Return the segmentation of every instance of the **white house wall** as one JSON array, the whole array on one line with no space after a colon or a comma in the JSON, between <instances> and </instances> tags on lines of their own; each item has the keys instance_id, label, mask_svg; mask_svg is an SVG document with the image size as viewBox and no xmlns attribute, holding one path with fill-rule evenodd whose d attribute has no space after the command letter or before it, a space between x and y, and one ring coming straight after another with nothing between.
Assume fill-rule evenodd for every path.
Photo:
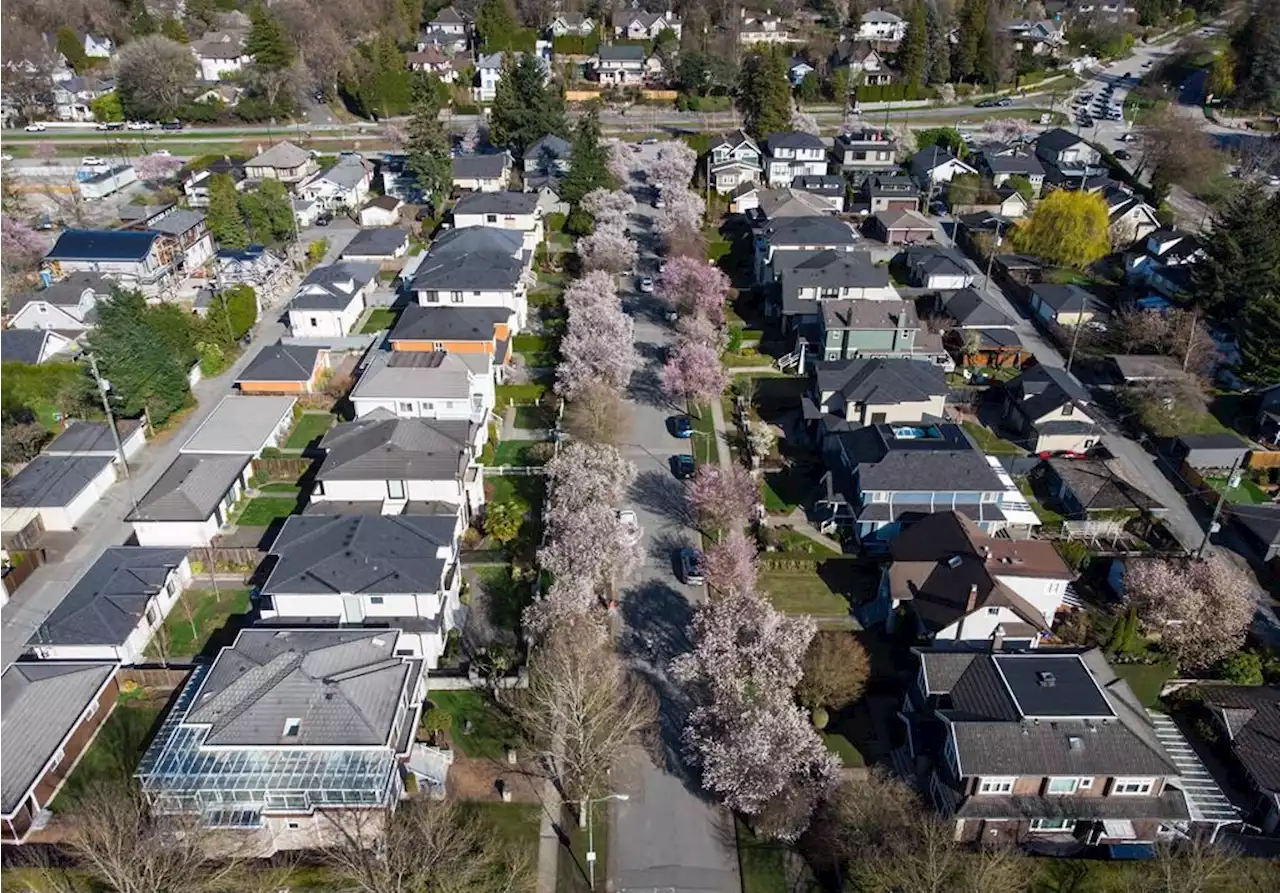
<instances>
[{"instance_id":1,"label":"white house wall","mask_svg":"<svg viewBox=\"0 0 1280 893\"><path fill-rule=\"evenodd\" d=\"M1066 589L1067 581L1056 579L1004 575L996 574L997 579L1036 608L1044 618L1046 622L1051 624L1057 611L1061 608Z\"/></svg>"},{"instance_id":2,"label":"white house wall","mask_svg":"<svg viewBox=\"0 0 1280 893\"><path fill-rule=\"evenodd\" d=\"M364 308L364 292L360 290L346 308L340 311L328 310L289 310L289 316L291 333L296 337L326 337L341 338L347 335L358 319Z\"/></svg>"},{"instance_id":3,"label":"white house wall","mask_svg":"<svg viewBox=\"0 0 1280 893\"><path fill-rule=\"evenodd\" d=\"M389 498L388 480L328 480L323 482L323 494L313 494L312 501L339 501L380 502ZM413 501L433 501L457 504L461 498L461 484L451 479L436 481L404 481L406 498Z\"/></svg>"},{"instance_id":4,"label":"white house wall","mask_svg":"<svg viewBox=\"0 0 1280 893\"><path fill-rule=\"evenodd\" d=\"M962 637L958 641L986 641L991 639L996 627L1000 625L1025 624L1025 621L1010 609L1003 607L989 609L984 607L978 609L971 614L939 631L934 638L935 642L940 644L950 641L957 641L957 634Z\"/></svg>"},{"instance_id":5,"label":"white house wall","mask_svg":"<svg viewBox=\"0 0 1280 893\"><path fill-rule=\"evenodd\" d=\"M143 546L182 547L207 546L218 533L219 527L216 518L211 517L203 521L132 521L138 544Z\"/></svg>"}]
</instances>

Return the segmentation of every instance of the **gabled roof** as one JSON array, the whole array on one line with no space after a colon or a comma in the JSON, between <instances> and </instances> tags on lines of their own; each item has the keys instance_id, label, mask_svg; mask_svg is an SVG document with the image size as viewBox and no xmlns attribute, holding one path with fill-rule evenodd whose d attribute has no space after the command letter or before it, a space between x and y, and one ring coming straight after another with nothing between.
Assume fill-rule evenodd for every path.
<instances>
[{"instance_id":1,"label":"gabled roof","mask_svg":"<svg viewBox=\"0 0 1280 893\"><path fill-rule=\"evenodd\" d=\"M973 272L962 256L954 250L937 246L915 246L907 249L905 253L908 267L928 275L953 275L957 273L971 275Z\"/></svg>"},{"instance_id":2,"label":"gabled roof","mask_svg":"<svg viewBox=\"0 0 1280 893\"><path fill-rule=\"evenodd\" d=\"M1258 787L1266 791L1280 792L1280 686L1251 686L1201 683L1197 687L1207 705L1221 711L1233 752Z\"/></svg>"},{"instance_id":3,"label":"gabled roof","mask_svg":"<svg viewBox=\"0 0 1280 893\"><path fill-rule=\"evenodd\" d=\"M971 165L955 156L951 151L940 146L931 146L920 150L911 158L909 163L913 173L917 176L924 176L939 168L953 162L960 165L972 173L976 172Z\"/></svg>"},{"instance_id":4,"label":"gabled roof","mask_svg":"<svg viewBox=\"0 0 1280 893\"><path fill-rule=\"evenodd\" d=\"M77 272L40 290L23 294L10 301L10 316L16 315L21 308L32 301L41 301L56 306L73 308L79 304L85 291L90 291L96 296L108 296L116 283L96 273Z\"/></svg>"},{"instance_id":5,"label":"gabled roof","mask_svg":"<svg viewBox=\"0 0 1280 893\"><path fill-rule=\"evenodd\" d=\"M282 141L267 149L245 163L245 168L253 168L266 167L278 169L291 169L305 165L312 158L309 152L288 141Z\"/></svg>"},{"instance_id":6,"label":"gabled roof","mask_svg":"<svg viewBox=\"0 0 1280 893\"><path fill-rule=\"evenodd\" d=\"M457 480L469 463L472 424L465 420L432 420L399 418L384 410L377 410L356 420L337 425L324 436L319 445L327 454L316 477L320 480L341 480L378 481L389 480L422 481Z\"/></svg>"},{"instance_id":7,"label":"gabled roof","mask_svg":"<svg viewBox=\"0 0 1280 893\"><path fill-rule=\"evenodd\" d=\"M778 220L782 218L795 217L830 216L832 209L830 205L803 189L797 188L769 189L752 182L741 183L738 189L758 192L758 207L761 214L768 220ZM747 162L731 161L725 165L741 165ZM752 164L751 167L758 170L758 166ZM724 168L712 168L718 170Z\"/></svg>"},{"instance_id":8,"label":"gabled roof","mask_svg":"<svg viewBox=\"0 0 1280 893\"><path fill-rule=\"evenodd\" d=\"M390 334L390 340L469 341L492 342L495 336L495 326L506 323L510 320L511 312L503 308L474 308L447 306L422 306L414 304L405 308Z\"/></svg>"},{"instance_id":9,"label":"gabled roof","mask_svg":"<svg viewBox=\"0 0 1280 893\"><path fill-rule=\"evenodd\" d=\"M123 645L146 612L150 600L161 592L171 573L187 559L186 548L158 548L120 546L108 548L83 574L31 637L27 645Z\"/></svg>"},{"instance_id":10,"label":"gabled roof","mask_svg":"<svg viewBox=\"0 0 1280 893\"><path fill-rule=\"evenodd\" d=\"M1086 141L1070 131L1062 128L1052 128L1041 133L1035 143L1037 150L1043 150L1052 154L1057 154L1064 150Z\"/></svg>"},{"instance_id":11,"label":"gabled roof","mask_svg":"<svg viewBox=\"0 0 1280 893\"><path fill-rule=\"evenodd\" d=\"M452 180L471 179L498 179L504 176L508 169L510 162L510 157L506 152L493 154L479 155L465 155L457 156L453 159Z\"/></svg>"},{"instance_id":12,"label":"gabled roof","mask_svg":"<svg viewBox=\"0 0 1280 893\"><path fill-rule=\"evenodd\" d=\"M88 488L112 463L112 455L96 455L56 456L41 454L15 475L4 482L0 493L5 508L64 508Z\"/></svg>"},{"instance_id":13,"label":"gabled roof","mask_svg":"<svg viewBox=\"0 0 1280 893\"><path fill-rule=\"evenodd\" d=\"M1162 508L1161 504L1147 495L1139 488L1124 478L1118 471L1118 466L1100 460L1084 459L1050 458L1045 463L1061 481L1086 513L1090 511L1102 511L1144 509L1148 510Z\"/></svg>"},{"instance_id":14,"label":"gabled roof","mask_svg":"<svg viewBox=\"0 0 1280 893\"><path fill-rule=\"evenodd\" d=\"M142 261L148 256L159 234L151 231L97 230L73 230L64 230L45 259L52 261Z\"/></svg>"},{"instance_id":15,"label":"gabled roof","mask_svg":"<svg viewBox=\"0 0 1280 893\"><path fill-rule=\"evenodd\" d=\"M572 148L569 141L557 135L548 133L536 141L527 148L524 155L525 162L536 161L540 162L547 158L554 160L566 159L570 157Z\"/></svg>"},{"instance_id":16,"label":"gabled roof","mask_svg":"<svg viewBox=\"0 0 1280 893\"><path fill-rule=\"evenodd\" d=\"M496 214L525 215L535 213L539 197L533 193L504 191L491 193L471 192L461 197L453 208L454 217L461 214Z\"/></svg>"},{"instance_id":17,"label":"gabled roof","mask_svg":"<svg viewBox=\"0 0 1280 893\"><path fill-rule=\"evenodd\" d=\"M264 594L431 594L440 590L445 569L454 557L454 535L458 521L456 513L439 515L361 516L348 517L314 516L293 516L287 519L270 551L278 560L262 589Z\"/></svg>"},{"instance_id":18,"label":"gabled roof","mask_svg":"<svg viewBox=\"0 0 1280 893\"><path fill-rule=\"evenodd\" d=\"M465 252L459 253L453 251L441 252L432 251L423 259L412 280L412 290L508 291L515 288L524 273L524 264L519 260L508 255L490 251Z\"/></svg>"},{"instance_id":19,"label":"gabled roof","mask_svg":"<svg viewBox=\"0 0 1280 893\"><path fill-rule=\"evenodd\" d=\"M326 181L346 190L354 189L371 173L370 168L359 155L351 154L342 154L337 162L318 174L309 183L315 183L321 181Z\"/></svg>"},{"instance_id":20,"label":"gabled roof","mask_svg":"<svg viewBox=\"0 0 1280 893\"><path fill-rule=\"evenodd\" d=\"M789 292L796 288L818 286L834 286L864 288L880 288L890 285L890 278L887 266L874 264L868 251L836 251L829 248L817 251L779 251L774 256L774 270Z\"/></svg>"},{"instance_id":21,"label":"gabled roof","mask_svg":"<svg viewBox=\"0 0 1280 893\"><path fill-rule=\"evenodd\" d=\"M1041 303L1057 311L1108 313L1109 309L1099 297L1078 285L1074 284L1038 283L1030 287L1032 294L1039 299Z\"/></svg>"},{"instance_id":22,"label":"gabled roof","mask_svg":"<svg viewBox=\"0 0 1280 893\"><path fill-rule=\"evenodd\" d=\"M783 131L769 134L765 141L766 152L773 155L779 148L814 150L826 150L827 144L821 137L798 131Z\"/></svg>"},{"instance_id":23,"label":"gabled roof","mask_svg":"<svg viewBox=\"0 0 1280 893\"><path fill-rule=\"evenodd\" d=\"M474 375L488 373L489 356L480 352L474 355L437 352L405 351L380 351L373 355L351 394L351 399L391 399L406 398L467 400L471 394L471 380Z\"/></svg>"},{"instance_id":24,"label":"gabled roof","mask_svg":"<svg viewBox=\"0 0 1280 893\"><path fill-rule=\"evenodd\" d=\"M343 310L350 304L358 291L365 287L377 276L378 268L377 264L359 263L344 260L337 263L321 266L312 270L299 286L289 305L289 309L306 310ZM402 231L387 227L402 240L408 239ZM367 233L379 233L384 230L362 230L357 235L357 239ZM362 241L373 242L382 237L375 235ZM363 250L357 244L357 251Z\"/></svg>"},{"instance_id":25,"label":"gabled roof","mask_svg":"<svg viewBox=\"0 0 1280 893\"><path fill-rule=\"evenodd\" d=\"M836 435L840 444L858 470L861 490L868 491L932 490L936 491L1003 492L1004 485L986 460L984 454L973 445L957 425L947 423L938 425L874 425Z\"/></svg>"},{"instance_id":26,"label":"gabled roof","mask_svg":"<svg viewBox=\"0 0 1280 893\"><path fill-rule=\"evenodd\" d=\"M450 5L440 10L431 21L430 24L435 25L463 25L467 24L467 20L454 6Z\"/></svg>"},{"instance_id":27,"label":"gabled roof","mask_svg":"<svg viewBox=\"0 0 1280 893\"><path fill-rule=\"evenodd\" d=\"M937 396L946 396L948 392L945 376L941 368L932 363L903 358L878 358L820 362L816 366L817 390L821 393L832 391L841 393L847 402L886 404L927 401Z\"/></svg>"},{"instance_id":28,"label":"gabled roof","mask_svg":"<svg viewBox=\"0 0 1280 893\"><path fill-rule=\"evenodd\" d=\"M46 351L46 342L53 338L62 337L53 331L37 329L6 329L0 332L0 354L6 362L18 362L33 365L39 364Z\"/></svg>"},{"instance_id":29,"label":"gabled roof","mask_svg":"<svg viewBox=\"0 0 1280 893\"><path fill-rule=\"evenodd\" d=\"M932 222L914 210L906 209L880 211L872 216L887 231L901 230L916 231L926 230L932 232L934 227Z\"/></svg>"},{"instance_id":30,"label":"gabled roof","mask_svg":"<svg viewBox=\"0 0 1280 893\"><path fill-rule=\"evenodd\" d=\"M170 236L180 236L197 227L205 221L206 215L201 212L185 209L177 209L149 225L151 230Z\"/></svg>"},{"instance_id":31,"label":"gabled roof","mask_svg":"<svg viewBox=\"0 0 1280 893\"><path fill-rule=\"evenodd\" d=\"M721 147L733 150L745 145L759 153L759 147L753 139L742 130L732 132L719 135L709 146L711 151Z\"/></svg>"},{"instance_id":32,"label":"gabled roof","mask_svg":"<svg viewBox=\"0 0 1280 893\"><path fill-rule=\"evenodd\" d=\"M1033 421L1070 403L1083 406L1091 402L1090 397L1078 380L1063 369L1040 364L1024 371L1008 383L1006 387L1012 399L1017 402L1026 416Z\"/></svg>"},{"instance_id":33,"label":"gabled roof","mask_svg":"<svg viewBox=\"0 0 1280 893\"><path fill-rule=\"evenodd\" d=\"M247 748L285 745L324 747L375 747L391 745L401 701L408 697L407 686L417 675L416 663L395 654L400 630L308 630L247 629L239 633L233 645L220 651L183 719L186 723L210 726L204 745ZM293 735L285 736L286 720L299 720Z\"/></svg>"},{"instance_id":34,"label":"gabled roof","mask_svg":"<svg viewBox=\"0 0 1280 893\"><path fill-rule=\"evenodd\" d=\"M116 453L113 436L107 423L74 420L51 442L44 449L44 454L53 456L64 455L93 455L97 454L115 456ZM121 441L127 441L141 426L143 421L132 419L117 419L116 425Z\"/></svg>"},{"instance_id":35,"label":"gabled roof","mask_svg":"<svg viewBox=\"0 0 1280 893\"><path fill-rule=\"evenodd\" d=\"M1014 327L1014 321L988 301L975 289L971 287L953 292L944 302L944 309L960 327Z\"/></svg>"},{"instance_id":36,"label":"gabled roof","mask_svg":"<svg viewBox=\"0 0 1280 893\"><path fill-rule=\"evenodd\" d=\"M772 247L801 246L824 247L854 245L858 240L858 236L849 222L830 216L801 216L777 220L769 223L760 234Z\"/></svg>"},{"instance_id":37,"label":"gabled roof","mask_svg":"<svg viewBox=\"0 0 1280 893\"><path fill-rule=\"evenodd\" d=\"M598 47L598 58L602 61L642 62L646 59L646 47L635 44L605 44Z\"/></svg>"},{"instance_id":38,"label":"gabled roof","mask_svg":"<svg viewBox=\"0 0 1280 893\"><path fill-rule=\"evenodd\" d=\"M237 378L237 383L248 382L305 382L310 380L315 373L316 364L322 348L293 345L278 344L263 347Z\"/></svg>"},{"instance_id":39,"label":"gabled roof","mask_svg":"<svg viewBox=\"0 0 1280 893\"><path fill-rule=\"evenodd\" d=\"M125 519L131 521L204 521L212 516L215 510L230 491L252 459L252 455L238 455L191 453L183 453L178 456L146 494L138 501L136 509Z\"/></svg>"},{"instance_id":40,"label":"gabled roof","mask_svg":"<svg viewBox=\"0 0 1280 893\"><path fill-rule=\"evenodd\" d=\"M393 256L408 244L408 234L406 230L396 227L362 228L344 248L342 254L343 259L366 257L386 257ZM353 271L367 267L372 268L376 277L376 267L372 265L348 265ZM374 277L362 278L361 282L366 283Z\"/></svg>"},{"instance_id":41,"label":"gabled roof","mask_svg":"<svg viewBox=\"0 0 1280 893\"><path fill-rule=\"evenodd\" d=\"M434 240L428 253L438 258L448 254L462 255L483 252L495 252L514 258L520 255L523 250L523 236L519 231L496 227L480 226L466 226L445 231Z\"/></svg>"}]
</instances>

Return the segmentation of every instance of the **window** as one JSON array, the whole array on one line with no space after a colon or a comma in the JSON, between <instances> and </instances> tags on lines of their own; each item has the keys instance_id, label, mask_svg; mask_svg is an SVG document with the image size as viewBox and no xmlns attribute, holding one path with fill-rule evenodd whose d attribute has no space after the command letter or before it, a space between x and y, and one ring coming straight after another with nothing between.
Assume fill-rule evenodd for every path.
<instances>
[{"instance_id":1,"label":"window","mask_svg":"<svg viewBox=\"0 0 1280 893\"><path fill-rule=\"evenodd\" d=\"M65 752L61 749L58 749L53 755L48 766L50 770L57 768L65 756Z\"/></svg>"},{"instance_id":2,"label":"window","mask_svg":"<svg viewBox=\"0 0 1280 893\"><path fill-rule=\"evenodd\" d=\"M1064 416L1069 416L1073 415L1075 408L1073 404L1069 403L1064 405L1061 409L1061 414Z\"/></svg>"},{"instance_id":3,"label":"window","mask_svg":"<svg viewBox=\"0 0 1280 893\"><path fill-rule=\"evenodd\" d=\"M485 220L486 218L486 223L491 223L489 224L497 223L499 217L495 214L487 214Z\"/></svg>"},{"instance_id":4,"label":"window","mask_svg":"<svg viewBox=\"0 0 1280 893\"><path fill-rule=\"evenodd\" d=\"M1011 793L1015 780L1013 777L989 777L991 778L980 778L978 794L1002 794Z\"/></svg>"},{"instance_id":5,"label":"window","mask_svg":"<svg viewBox=\"0 0 1280 893\"><path fill-rule=\"evenodd\" d=\"M319 324L318 318L312 315L309 319L309 325L312 327L317 327Z\"/></svg>"},{"instance_id":6,"label":"window","mask_svg":"<svg viewBox=\"0 0 1280 893\"><path fill-rule=\"evenodd\" d=\"M434 290L426 292L426 301L429 303L438 303L440 300L440 293Z\"/></svg>"},{"instance_id":7,"label":"window","mask_svg":"<svg viewBox=\"0 0 1280 893\"><path fill-rule=\"evenodd\" d=\"M283 737L288 738L297 738L300 733L301 718L287 718L284 724Z\"/></svg>"},{"instance_id":8,"label":"window","mask_svg":"<svg viewBox=\"0 0 1280 893\"><path fill-rule=\"evenodd\" d=\"M175 595L175 586L174 582L170 578L166 583L164 588L167 595L171 597Z\"/></svg>"},{"instance_id":9,"label":"window","mask_svg":"<svg viewBox=\"0 0 1280 893\"><path fill-rule=\"evenodd\" d=\"M422 401L421 404L421 411L424 413L434 413L434 403L430 401Z\"/></svg>"},{"instance_id":10,"label":"window","mask_svg":"<svg viewBox=\"0 0 1280 893\"><path fill-rule=\"evenodd\" d=\"M384 602L384 597L380 596L370 596L370 605L382 605Z\"/></svg>"},{"instance_id":11,"label":"window","mask_svg":"<svg viewBox=\"0 0 1280 893\"><path fill-rule=\"evenodd\" d=\"M387 481L388 498L395 500L405 499L405 485L404 481L397 480Z\"/></svg>"},{"instance_id":12,"label":"window","mask_svg":"<svg viewBox=\"0 0 1280 893\"><path fill-rule=\"evenodd\" d=\"M450 293L452 303L462 303L463 299L463 293L460 291L454 291Z\"/></svg>"},{"instance_id":13,"label":"window","mask_svg":"<svg viewBox=\"0 0 1280 893\"><path fill-rule=\"evenodd\" d=\"M1074 794L1077 787L1077 778L1049 778L1046 790L1047 794L1065 795Z\"/></svg>"},{"instance_id":14,"label":"window","mask_svg":"<svg viewBox=\"0 0 1280 893\"><path fill-rule=\"evenodd\" d=\"M1078 782L1078 788L1082 790L1092 789L1094 780L1091 776L1085 778L1080 778Z\"/></svg>"},{"instance_id":15,"label":"window","mask_svg":"<svg viewBox=\"0 0 1280 893\"><path fill-rule=\"evenodd\" d=\"M1149 794L1154 786L1155 778L1132 778L1118 777L1114 780L1111 792L1114 795L1121 795L1140 796Z\"/></svg>"},{"instance_id":16,"label":"window","mask_svg":"<svg viewBox=\"0 0 1280 893\"><path fill-rule=\"evenodd\" d=\"M992 616L999 615L1000 611L1000 607L987 607L987 614Z\"/></svg>"},{"instance_id":17,"label":"window","mask_svg":"<svg viewBox=\"0 0 1280 893\"><path fill-rule=\"evenodd\" d=\"M479 291L473 291L472 294L475 297L479 297L481 296L481 292Z\"/></svg>"},{"instance_id":18,"label":"window","mask_svg":"<svg viewBox=\"0 0 1280 893\"><path fill-rule=\"evenodd\" d=\"M301 826L299 822L294 820L287 821L287 828L293 830L300 829Z\"/></svg>"},{"instance_id":19,"label":"window","mask_svg":"<svg viewBox=\"0 0 1280 893\"><path fill-rule=\"evenodd\" d=\"M1076 819L1032 819L1030 825L1030 831L1037 832L1069 831L1074 829L1076 823Z\"/></svg>"},{"instance_id":20,"label":"window","mask_svg":"<svg viewBox=\"0 0 1280 893\"><path fill-rule=\"evenodd\" d=\"M99 704L97 700L93 700L87 707L84 715L84 719L88 719L94 716L99 708Z\"/></svg>"},{"instance_id":21,"label":"window","mask_svg":"<svg viewBox=\"0 0 1280 893\"><path fill-rule=\"evenodd\" d=\"M410 402L401 402L398 404L400 413L409 414L413 412L413 404Z\"/></svg>"}]
</instances>

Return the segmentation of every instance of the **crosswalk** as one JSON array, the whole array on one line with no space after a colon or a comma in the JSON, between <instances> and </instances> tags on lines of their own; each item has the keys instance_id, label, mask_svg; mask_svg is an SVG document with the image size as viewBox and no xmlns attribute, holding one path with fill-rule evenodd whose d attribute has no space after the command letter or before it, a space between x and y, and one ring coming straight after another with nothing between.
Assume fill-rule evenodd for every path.
<instances>
[{"instance_id":1,"label":"crosswalk","mask_svg":"<svg viewBox=\"0 0 1280 893\"><path fill-rule=\"evenodd\" d=\"M1180 771L1176 786L1184 792L1192 821L1225 822L1240 819L1240 811L1225 795L1171 718L1164 714L1149 710L1148 714L1155 728L1158 739Z\"/></svg>"}]
</instances>

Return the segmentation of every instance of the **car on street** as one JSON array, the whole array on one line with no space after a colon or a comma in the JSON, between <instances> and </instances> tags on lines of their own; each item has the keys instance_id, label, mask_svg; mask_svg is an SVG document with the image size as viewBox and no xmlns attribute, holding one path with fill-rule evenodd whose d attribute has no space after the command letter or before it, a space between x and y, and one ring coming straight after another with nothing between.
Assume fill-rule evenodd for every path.
<instances>
[{"instance_id":1,"label":"car on street","mask_svg":"<svg viewBox=\"0 0 1280 893\"><path fill-rule=\"evenodd\" d=\"M154 150L151 154L158 157L171 157L171 151L162 148Z\"/></svg>"},{"instance_id":2,"label":"car on street","mask_svg":"<svg viewBox=\"0 0 1280 893\"><path fill-rule=\"evenodd\" d=\"M654 292L654 280L648 276L639 277L638 284L638 289L641 293L650 294Z\"/></svg>"},{"instance_id":3,"label":"car on street","mask_svg":"<svg viewBox=\"0 0 1280 893\"><path fill-rule=\"evenodd\" d=\"M329 212L324 212L317 217L315 221L315 225L321 227L326 227L330 225L334 218L333 214Z\"/></svg>"},{"instance_id":4,"label":"car on street","mask_svg":"<svg viewBox=\"0 0 1280 893\"><path fill-rule=\"evenodd\" d=\"M640 144L643 146L651 145L655 145L659 142L655 137L650 137L642 140Z\"/></svg>"},{"instance_id":5,"label":"car on street","mask_svg":"<svg viewBox=\"0 0 1280 893\"><path fill-rule=\"evenodd\" d=\"M1114 151L1114 156L1117 160L1126 161L1131 160L1132 156L1128 151L1121 149Z\"/></svg>"},{"instance_id":6,"label":"car on street","mask_svg":"<svg viewBox=\"0 0 1280 893\"><path fill-rule=\"evenodd\" d=\"M51 231L56 227L51 217L45 215L39 219L35 225L35 229L38 231Z\"/></svg>"},{"instance_id":7,"label":"car on street","mask_svg":"<svg viewBox=\"0 0 1280 893\"><path fill-rule=\"evenodd\" d=\"M1013 105L1014 100L1009 97L1003 97L996 102L996 107L1009 107Z\"/></svg>"},{"instance_id":8,"label":"car on street","mask_svg":"<svg viewBox=\"0 0 1280 893\"><path fill-rule=\"evenodd\" d=\"M131 121L126 124L126 129L133 131L147 131L153 129L153 123L142 121Z\"/></svg>"},{"instance_id":9,"label":"car on street","mask_svg":"<svg viewBox=\"0 0 1280 893\"><path fill-rule=\"evenodd\" d=\"M673 474L678 480L684 480L692 478L695 472L695 463L691 454L677 454L671 457L671 463Z\"/></svg>"},{"instance_id":10,"label":"car on street","mask_svg":"<svg viewBox=\"0 0 1280 893\"><path fill-rule=\"evenodd\" d=\"M989 98L990 99L985 99L975 103L975 108L990 108L994 107L998 104L998 100Z\"/></svg>"},{"instance_id":11,"label":"car on street","mask_svg":"<svg viewBox=\"0 0 1280 893\"><path fill-rule=\"evenodd\" d=\"M182 122L178 120L173 120L171 121L163 122L160 126L162 130L169 131L182 131L184 126Z\"/></svg>"},{"instance_id":12,"label":"car on street","mask_svg":"<svg viewBox=\"0 0 1280 893\"><path fill-rule=\"evenodd\" d=\"M690 439L693 435L693 427L691 419L687 416L682 415L675 418L673 425L674 434L677 438L684 439Z\"/></svg>"},{"instance_id":13,"label":"car on street","mask_svg":"<svg viewBox=\"0 0 1280 893\"><path fill-rule=\"evenodd\" d=\"M124 122L100 122L96 125L96 129L100 131L116 131L124 129Z\"/></svg>"},{"instance_id":14,"label":"car on street","mask_svg":"<svg viewBox=\"0 0 1280 893\"><path fill-rule=\"evenodd\" d=\"M705 579L702 573L699 551L693 548L688 547L678 550L679 574L681 581L687 585L700 586L705 584Z\"/></svg>"},{"instance_id":15,"label":"car on street","mask_svg":"<svg viewBox=\"0 0 1280 893\"><path fill-rule=\"evenodd\" d=\"M665 202L660 194L654 198L652 203L652 207L656 209L661 209L665 208Z\"/></svg>"},{"instance_id":16,"label":"car on street","mask_svg":"<svg viewBox=\"0 0 1280 893\"><path fill-rule=\"evenodd\" d=\"M623 542L630 545L638 542L643 534L643 530L639 522L636 511L628 509L624 509L617 512L617 517L620 529L620 536Z\"/></svg>"},{"instance_id":17,"label":"car on street","mask_svg":"<svg viewBox=\"0 0 1280 893\"><path fill-rule=\"evenodd\" d=\"M81 165L85 167L91 167L106 166L107 162L103 159L96 156L86 156L81 159Z\"/></svg>"},{"instance_id":18,"label":"car on street","mask_svg":"<svg viewBox=\"0 0 1280 893\"><path fill-rule=\"evenodd\" d=\"M40 122L33 122L25 126L24 130L27 132L44 132L47 128L45 124Z\"/></svg>"}]
</instances>

